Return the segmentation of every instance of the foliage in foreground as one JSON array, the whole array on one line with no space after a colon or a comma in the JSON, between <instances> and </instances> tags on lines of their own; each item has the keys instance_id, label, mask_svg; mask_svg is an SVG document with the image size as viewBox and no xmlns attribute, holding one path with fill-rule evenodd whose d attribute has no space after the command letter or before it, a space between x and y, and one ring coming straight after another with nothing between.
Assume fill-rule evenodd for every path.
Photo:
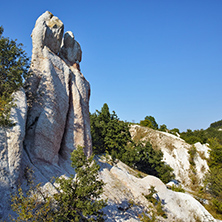
<instances>
[{"instance_id":1,"label":"foliage in foreground","mask_svg":"<svg viewBox=\"0 0 222 222\"><path fill-rule=\"evenodd\" d=\"M12 204L11 206L13 211L14 211L18 214L18 218L11 218L12 221L22 222L23 221L45 221L50 222L54 221L53 219L52 202L52 198L46 195L41 191L40 185L39 183L36 187L32 184L29 190L25 193L23 191L21 187L19 187L18 192L14 195L12 195L11 202L12 200Z\"/></svg>"},{"instance_id":2,"label":"foliage in foreground","mask_svg":"<svg viewBox=\"0 0 222 222\"><path fill-rule=\"evenodd\" d=\"M2 36L4 30L2 26L0 26L0 125L5 127L12 126L12 122L10 120L10 113L11 109L14 105L12 101L12 93L18 90L23 85L24 79L28 76L29 60L26 55L25 51L22 48L23 44L17 44L15 40L11 40Z\"/></svg>"},{"instance_id":3,"label":"foliage in foreground","mask_svg":"<svg viewBox=\"0 0 222 222\"><path fill-rule=\"evenodd\" d=\"M94 161L92 156L87 159L81 147L79 147L71 154L72 166L75 170L76 176L72 176L68 178L62 177L56 179L59 192L50 197L41 192L40 185L35 186L25 194L23 192L21 188L19 188L18 193L12 196L12 209L18 214L18 218L13 221L86 221L103 221L103 214L101 210L106 204L104 200L98 200L103 191L103 187L104 183L98 179L99 165Z\"/></svg>"}]
</instances>

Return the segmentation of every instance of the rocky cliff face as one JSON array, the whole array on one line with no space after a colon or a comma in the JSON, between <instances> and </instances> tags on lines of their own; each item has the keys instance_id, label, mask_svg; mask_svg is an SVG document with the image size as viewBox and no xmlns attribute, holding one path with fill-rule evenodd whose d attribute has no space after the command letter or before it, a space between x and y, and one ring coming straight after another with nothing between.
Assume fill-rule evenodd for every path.
<instances>
[{"instance_id":1,"label":"rocky cliff face","mask_svg":"<svg viewBox=\"0 0 222 222\"><path fill-rule=\"evenodd\" d=\"M57 17L47 11L37 19L32 35L33 49L30 71L31 75L25 84L25 92L23 89L15 94L16 107L12 109L12 118L17 124L13 127L9 129L1 129L0 133L1 139L0 147L1 171L0 170L1 182L0 197L4 204L0 204L0 216L3 217L9 208L9 193L19 183L21 183L26 175L26 168L34 169L34 177L40 182L47 182L54 176L59 176L63 174L69 174L72 169L70 165L70 154L78 145L82 146L86 155L90 157L92 150L90 129L89 108L90 85L81 73L79 64L81 61L82 52L79 44L75 39L73 33L69 31L63 37L64 25Z\"/></svg>"}]
</instances>

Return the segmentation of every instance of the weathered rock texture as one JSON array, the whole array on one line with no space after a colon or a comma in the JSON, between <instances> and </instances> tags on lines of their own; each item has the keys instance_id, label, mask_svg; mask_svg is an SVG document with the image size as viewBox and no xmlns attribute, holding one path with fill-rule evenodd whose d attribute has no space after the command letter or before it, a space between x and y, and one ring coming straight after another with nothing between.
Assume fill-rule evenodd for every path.
<instances>
[{"instance_id":1,"label":"weathered rock texture","mask_svg":"<svg viewBox=\"0 0 222 222\"><path fill-rule=\"evenodd\" d=\"M130 129L131 136L136 140L144 141L149 141L155 149L161 150L163 153L163 159L166 163L172 167L177 180L182 183L183 186L189 187L192 183L191 179L192 171L189 159L190 157L188 152L192 146L188 144L182 139L177 136L173 135L169 133L159 131L146 127L142 127L138 125L132 125ZM195 146L197 150L194 160L195 164L196 178L201 185L205 175L209 169L207 162L207 158L210 156L208 152L209 148L205 145L198 143Z\"/></svg>"},{"instance_id":2,"label":"weathered rock texture","mask_svg":"<svg viewBox=\"0 0 222 222\"><path fill-rule=\"evenodd\" d=\"M163 208L167 215L167 218L157 217L155 221L163 221L170 222L174 221L189 222L194 222L198 221L205 222L217 222L202 205L198 201L188 194L185 193L175 192L167 188L163 182L154 176L148 176L141 178L136 177L137 173L126 165L119 161L116 166L112 166L100 160L101 170L101 177L104 181L106 183L105 188L104 198L108 198L109 202L108 206L104 210L107 215L107 221L140 221L139 216L144 212L150 212L155 208L145 197L145 195L149 194L149 187L154 186L157 193L154 197L162 203Z\"/></svg>"},{"instance_id":3,"label":"weathered rock texture","mask_svg":"<svg viewBox=\"0 0 222 222\"><path fill-rule=\"evenodd\" d=\"M79 44L74 38L73 32L67 32L62 40L64 24L49 12L46 12L38 18L32 33L33 49L31 67L32 77L29 78L26 84L29 107L27 118L27 122L26 135L24 144L32 163L40 169L42 173L48 175L48 169L43 167L42 163L51 164L57 166L63 165L64 162L69 162L71 152L79 145L83 147L86 155L91 155L91 143L89 113L89 104L90 88L89 84L79 70L79 64L82 52Z\"/></svg>"},{"instance_id":4,"label":"weathered rock texture","mask_svg":"<svg viewBox=\"0 0 222 222\"><path fill-rule=\"evenodd\" d=\"M5 212L8 212L9 208L10 196L10 192L15 188L19 178L20 173L22 156L23 142L25 135L25 128L27 108L26 98L25 93L23 89L22 89L14 94L14 102L16 105L16 107L13 107L11 111L11 120L17 124L9 129L7 128L0 128L0 201L0 218L5 217Z\"/></svg>"},{"instance_id":5,"label":"weathered rock texture","mask_svg":"<svg viewBox=\"0 0 222 222\"><path fill-rule=\"evenodd\" d=\"M82 52L79 43L75 40L72 32L66 32L63 39L64 25L57 17L47 11L37 19L32 35L33 49L30 71L31 75L25 83L25 92L23 89L15 94L17 107L13 108L11 114L16 125L9 129L0 129L0 155L1 163L0 180L1 184L0 197L4 204L0 204L0 217L4 217L9 206L9 201L6 203L10 198L9 194L11 189L19 183L22 183L27 175L28 167L34 171L34 178L39 182L47 183L54 176L59 176L65 174L69 174L72 170L70 163L70 154L78 146L82 146L86 155L90 157L92 150L90 128L89 109L90 85L80 71L79 63L81 62Z\"/></svg>"}]
</instances>

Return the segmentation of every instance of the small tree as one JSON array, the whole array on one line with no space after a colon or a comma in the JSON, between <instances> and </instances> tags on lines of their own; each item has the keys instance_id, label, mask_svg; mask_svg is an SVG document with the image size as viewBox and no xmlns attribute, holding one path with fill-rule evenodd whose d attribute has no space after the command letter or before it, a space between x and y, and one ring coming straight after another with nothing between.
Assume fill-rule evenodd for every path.
<instances>
[{"instance_id":1,"label":"small tree","mask_svg":"<svg viewBox=\"0 0 222 222\"><path fill-rule=\"evenodd\" d=\"M158 129L158 125L154 117L150 116L146 116L145 119L140 121L140 125L144 126L157 130Z\"/></svg>"},{"instance_id":2,"label":"small tree","mask_svg":"<svg viewBox=\"0 0 222 222\"><path fill-rule=\"evenodd\" d=\"M28 76L29 62L29 57L28 59L25 52L22 48L23 44L17 44L15 40L11 40L2 36L4 30L2 26L0 26L0 126L9 126L13 123L10 120L10 112L11 108L14 104L12 102L12 93L18 90L23 85L24 79Z\"/></svg>"},{"instance_id":3,"label":"small tree","mask_svg":"<svg viewBox=\"0 0 222 222\"><path fill-rule=\"evenodd\" d=\"M108 105L105 103L101 109L101 111L95 111L97 112L90 115L91 130L93 149L94 153L99 154L107 152L112 155L112 157L116 156L114 157L120 158L125 149L126 144L131 141L131 136L129 130L128 124L122 121L120 121L117 115L114 111L110 114Z\"/></svg>"},{"instance_id":4,"label":"small tree","mask_svg":"<svg viewBox=\"0 0 222 222\"><path fill-rule=\"evenodd\" d=\"M159 130L165 132L167 132L167 127L164 123L162 126L161 124Z\"/></svg>"},{"instance_id":5,"label":"small tree","mask_svg":"<svg viewBox=\"0 0 222 222\"><path fill-rule=\"evenodd\" d=\"M121 160L125 163L132 167L137 169L145 173L159 177L164 183L166 183L173 179L174 179L173 170L170 166L166 165L162 160L163 156L163 154L161 150L154 150L152 146L148 141L145 145L141 143L137 144L132 144L127 147L126 151L123 155Z\"/></svg>"},{"instance_id":6,"label":"small tree","mask_svg":"<svg viewBox=\"0 0 222 222\"><path fill-rule=\"evenodd\" d=\"M63 178L57 178L56 181L59 185L60 192L54 195L55 201L56 199L57 210L55 214L56 221L103 221L103 214L101 210L106 205L104 200L98 200L103 191L104 182L98 179L99 165L93 160L94 156L92 156L87 159L83 151L82 147L78 147L77 150L73 151L71 157L72 163L72 167L75 169L76 175L75 179L72 175L69 179Z\"/></svg>"},{"instance_id":7,"label":"small tree","mask_svg":"<svg viewBox=\"0 0 222 222\"><path fill-rule=\"evenodd\" d=\"M19 188L17 194L12 195L12 209L18 214L18 218L11 220L18 221L55 221L59 222L72 221L103 221L103 213L101 210L106 204L104 200L100 199L100 197L103 191L104 182L98 179L99 166L95 161L93 155L87 159L83 151L83 147L78 147L71 155L72 165L76 173L75 178L73 175L68 178L62 177L56 179L59 192L50 197L41 192L40 185L30 187L32 188L25 194L21 188Z\"/></svg>"}]
</instances>

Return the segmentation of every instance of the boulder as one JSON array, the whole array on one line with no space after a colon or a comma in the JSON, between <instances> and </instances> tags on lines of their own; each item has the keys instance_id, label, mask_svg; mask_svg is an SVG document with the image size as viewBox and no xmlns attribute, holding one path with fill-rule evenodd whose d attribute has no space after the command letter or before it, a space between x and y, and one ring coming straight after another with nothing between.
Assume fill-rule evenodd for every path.
<instances>
[{"instance_id":1,"label":"boulder","mask_svg":"<svg viewBox=\"0 0 222 222\"><path fill-rule=\"evenodd\" d=\"M155 221L166 221L170 222L172 221L191 222L200 221L204 222L207 221L216 222L212 215L195 199L190 195L185 193L175 192L167 188L165 184L159 179L153 176L149 175L143 178L136 177L137 172L130 168L120 161L116 165L112 166L104 162L104 159L98 159L101 168L101 172L100 176L105 183L103 198L109 199L107 207L104 210L107 215L107 221L140 221L141 212L151 212L154 207L145 197L145 195L149 194L149 187L154 186L157 192L154 197L162 203L163 210L164 210L168 218L165 218L158 216ZM151 216L149 213L147 215Z\"/></svg>"}]
</instances>

